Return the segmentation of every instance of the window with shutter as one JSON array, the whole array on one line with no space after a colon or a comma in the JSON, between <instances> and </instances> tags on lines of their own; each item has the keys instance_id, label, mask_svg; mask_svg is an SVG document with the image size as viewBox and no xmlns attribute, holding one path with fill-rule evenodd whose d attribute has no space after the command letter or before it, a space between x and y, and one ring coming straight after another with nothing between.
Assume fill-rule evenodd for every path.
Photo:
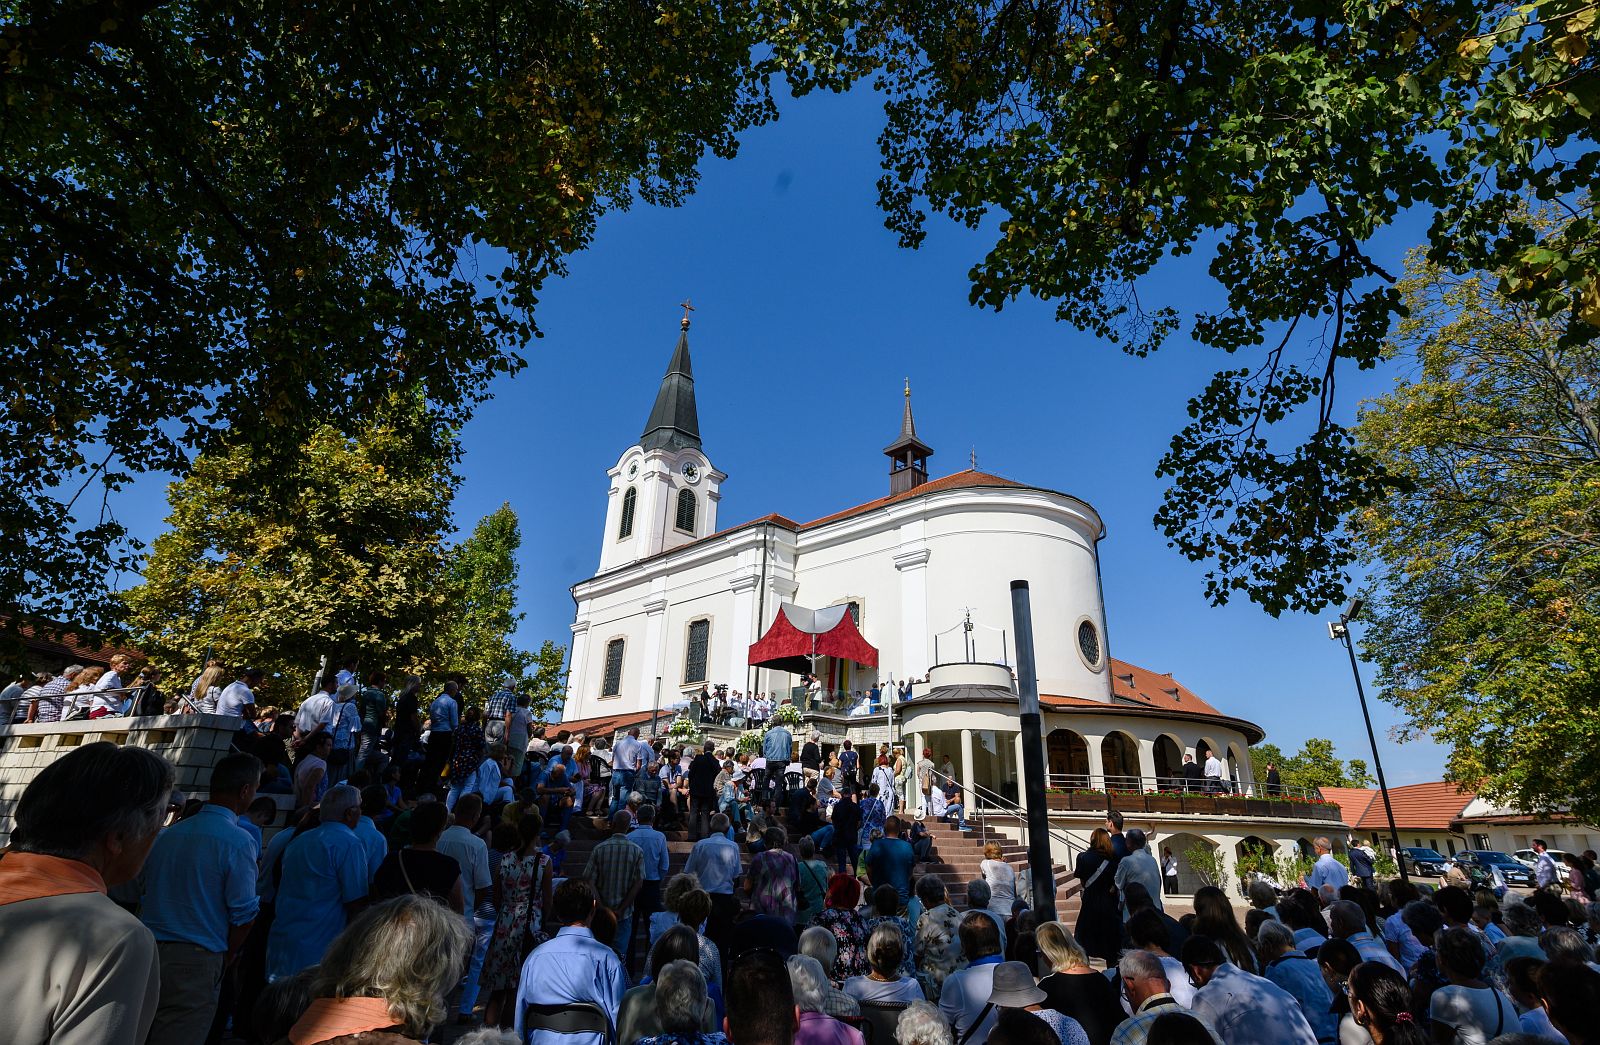
<instances>
[{"instance_id":1,"label":"window with shutter","mask_svg":"<svg viewBox=\"0 0 1600 1045\"><path fill-rule=\"evenodd\" d=\"M676 508L676 528L693 534L696 525L697 505L696 498L690 490L685 489L679 491Z\"/></svg>"},{"instance_id":2,"label":"window with shutter","mask_svg":"<svg viewBox=\"0 0 1600 1045\"><path fill-rule=\"evenodd\" d=\"M614 696L620 694L625 640L619 638L612 640L607 644L601 696Z\"/></svg>"},{"instance_id":3,"label":"window with shutter","mask_svg":"<svg viewBox=\"0 0 1600 1045\"><path fill-rule=\"evenodd\" d=\"M630 537L633 531L637 499L637 489L630 487L625 493L622 503L621 516L618 536L618 540Z\"/></svg>"},{"instance_id":4,"label":"window with shutter","mask_svg":"<svg viewBox=\"0 0 1600 1045\"><path fill-rule=\"evenodd\" d=\"M684 683L705 682L708 657L710 621L706 620L696 620L689 624L685 658Z\"/></svg>"}]
</instances>

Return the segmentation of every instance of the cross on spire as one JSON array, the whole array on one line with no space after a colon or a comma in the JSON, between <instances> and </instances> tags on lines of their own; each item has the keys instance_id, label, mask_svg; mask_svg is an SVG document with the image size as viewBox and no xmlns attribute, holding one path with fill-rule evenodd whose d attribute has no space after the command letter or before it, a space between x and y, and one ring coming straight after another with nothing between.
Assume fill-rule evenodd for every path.
<instances>
[{"instance_id":1,"label":"cross on spire","mask_svg":"<svg viewBox=\"0 0 1600 1045\"><path fill-rule=\"evenodd\" d=\"M972 471L977 471L977 458L975 445L971 448L970 459L970 466Z\"/></svg>"},{"instance_id":2,"label":"cross on spire","mask_svg":"<svg viewBox=\"0 0 1600 1045\"><path fill-rule=\"evenodd\" d=\"M684 302L680 303L680 307L684 309L684 314L681 320L681 328L687 330L690 325L690 313L695 310L691 303L690 299L686 298Z\"/></svg>"}]
</instances>

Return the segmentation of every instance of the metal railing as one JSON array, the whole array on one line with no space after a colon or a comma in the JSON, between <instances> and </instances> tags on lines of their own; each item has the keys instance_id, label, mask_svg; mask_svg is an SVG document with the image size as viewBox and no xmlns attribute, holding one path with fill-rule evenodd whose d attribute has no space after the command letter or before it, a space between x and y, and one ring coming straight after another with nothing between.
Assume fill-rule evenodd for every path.
<instances>
[{"instance_id":1,"label":"metal railing","mask_svg":"<svg viewBox=\"0 0 1600 1045\"><path fill-rule=\"evenodd\" d=\"M1016 820L1021 834L1022 844L1026 846L1029 828L1027 811L1021 806L986 787L975 783L969 786L935 769L929 769L935 781L947 781L963 792L971 791L977 800L970 805L964 803L963 818L978 820L980 839L986 844L990 839L989 817L994 816ZM1071 836L1052 827L1047 829L1050 839L1061 842L1067 857L1062 863L1070 869L1077 854L1083 847L1074 842ZM1004 837L995 832L996 840Z\"/></svg>"},{"instance_id":2,"label":"metal railing","mask_svg":"<svg viewBox=\"0 0 1600 1045\"><path fill-rule=\"evenodd\" d=\"M1314 801L1322 798L1316 789L1279 784L1271 786L1265 782L1210 778L1193 779L1180 776L1146 776L1115 774L1087 774L1049 773L1047 779L1049 788L1058 791L1074 791L1215 794L1221 796L1284 800Z\"/></svg>"}]
</instances>

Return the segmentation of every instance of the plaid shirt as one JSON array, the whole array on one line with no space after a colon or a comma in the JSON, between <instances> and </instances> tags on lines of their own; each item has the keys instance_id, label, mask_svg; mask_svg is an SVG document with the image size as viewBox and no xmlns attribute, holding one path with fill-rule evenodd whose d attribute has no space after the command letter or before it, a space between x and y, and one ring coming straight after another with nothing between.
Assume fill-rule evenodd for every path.
<instances>
[{"instance_id":1,"label":"plaid shirt","mask_svg":"<svg viewBox=\"0 0 1600 1045\"><path fill-rule=\"evenodd\" d=\"M40 690L37 699L37 713L35 719L36 723L55 722L60 721L63 708L62 695L66 693L72 685L66 677L56 676Z\"/></svg>"},{"instance_id":2,"label":"plaid shirt","mask_svg":"<svg viewBox=\"0 0 1600 1045\"><path fill-rule=\"evenodd\" d=\"M1170 994L1160 994L1148 998L1135 1013L1118 1025L1111 1038L1111 1045L1146 1045L1151 1025L1162 1015L1169 1013L1186 1013L1200 1022L1216 1041L1223 1040L1202 1015L1180 1007Z\"/></svg>"},{"instance_id":3,"label":"plaid shirt","mask_svg":"<svg viewBox=\"0 0 1600 1045\"><path fill-rule=\"evenodd\" d=\"M486 718L491 721L503 721L506 714L510 712L515 705L516 699L515 693L508 689L499 689L489 698L486 708Z\"/></svg>"},{"instance_id":4,"label":"plaid shirt","mask_svg":"<svg viewBox=\"0 0 1600 1045\"><path fill-rule=\"evenodd\" d=\"M601 903L620 916L627 914L631 907L626 908L622 906L629 893L644 877L644 851L624 835L616 834L598 844L591 853L585 875L595 887Z\"/></svg>"}]
</instances>

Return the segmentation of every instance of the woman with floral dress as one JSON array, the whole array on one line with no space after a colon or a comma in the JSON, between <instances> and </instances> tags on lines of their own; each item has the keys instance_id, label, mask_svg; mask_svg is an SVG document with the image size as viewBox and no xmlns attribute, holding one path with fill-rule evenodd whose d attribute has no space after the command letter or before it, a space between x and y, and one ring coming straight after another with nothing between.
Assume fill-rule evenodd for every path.
<instances>
[{"instance_id":1,"label":"woman with floral dress","mask_svg":"<svg viewBox=\"0 0 1600 1045\"><path fill-rule=\"evenodd\" d=\"M798 866L795 857L786 850L787 834L780 825L767 827L762 837L764 849L752 859L750 866L751 898L753 911L759 915L770 915L793 923L797 912Z\"/></svg>"},{"instance_id":2,"label":"woman with floral dress","mask_svg":"<svg viewBox=\"0 0 1600 1045\"><path fill-rule=\"evenodd\" d=\"M462 787L477 773L485 757L486 744L482 724L482 710L476 706L467 708L463 714L461 724L456 733L456 741L450 765L449 784L453 787Z\"/></svg>"},{"instance_id":3,"label":"woman with floral dress","mask_svg":"<svg viewBox=\"0 0 1600 1045\"><path fill-rule=\"evenodd\" d=\"M525 943L543 942L542 920L551 903L553 875L549 856L542 852L540 845L542 822L536 811L528 810L519 818L517 825L520 847L502 855L499 866L496 906L499 913L480 978L481 989L490 993L485 1013L486 1026L510 1026L521 969L528 948Z\"/></svg>"},{"instance_id":4,"label":"woman with floral dress","mask_svg":"<svg viewBox=\"0 0 1600 1045\"><path fill-rule=\"evenodd\" d=\"M869 786L869 796L861 802L861 816L862 820L858 844L862 850L866 850L871 844L873 832L877 831L881 834L884 828L887 814L884 803L880 796L879 786L875 783Z\"/></svg>"},{"instance_id":5,"label":"woman with floral dress","mask_svg":"<svg viewBox=\"0 0 1600 1045\"><path fill-rule=\"evenodd\" d=\"M864 923L856 908L861 898L861 884L854 874L840 872L834 875L829 882L825 910L817 917L815 925L828 929L834 936L837 944L837 953L833 967L825 971L836 988L842 985L843 981L853 976L865 975L869 967L866 956L867 935Z\"/></svg>"}]
</instances>

